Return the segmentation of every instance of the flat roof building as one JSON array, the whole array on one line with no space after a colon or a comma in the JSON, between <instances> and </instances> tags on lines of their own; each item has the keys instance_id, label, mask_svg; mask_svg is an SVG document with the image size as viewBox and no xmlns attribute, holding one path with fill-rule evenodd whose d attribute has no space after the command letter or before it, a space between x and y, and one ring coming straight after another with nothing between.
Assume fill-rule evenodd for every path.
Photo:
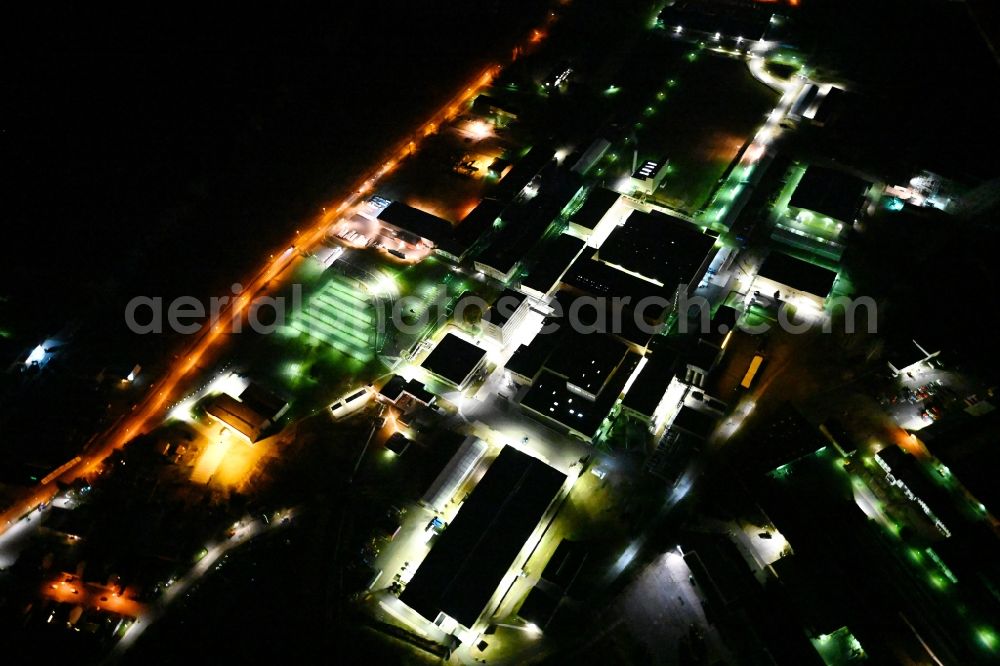
<instances>
[{"instance_id":1,"label":"flat roof building","mask_svg":"<svg viewBox=\"0 0 1000 666\"><path fill-rule=\"evenodd\" d=\"M858 217L865 199L865 195L869 187L869 183L858 177L841 171L815 165L810 165L794 191L789 203L789 208L808 212L834 220L850 224Z\"/></svg>"},{"instance_id":2,"label":"flat roof building","mask_svg":"<svg viewBox=\"0 0 1000 666\"><path fill-rule=\"evenodd\" d=\"M431 404L436 397L426 389L423 384L412 379L408 380L399 375L393 375L389 380L379 391L379 395L383 400L394 404L398 402L405 396L409 396L416 401L426 405Z\"/></svg>"},{"instance_id":3,"label":"flat roof building","mask_svg":"<svg viewBox=\"0 0 1000 666\"><path fill-rule=\"evenodd\" d=\"M987 413L976 416L965 413L935 422L919 432L921 439L933 453L975 498L996 516L1000 514L1000 486L996 481L997 472L1000 468L1000 446L997 442L996 432L1000 432L1000 410L993 409Z\"/></svg>"},{"instance_id":4,"label":"flat roof building","mask_svg":"<svg viewBox=\"0 0 1000 666\"><path fill-rule=\"evenodd\" d=\"M419 565L400 597L401 601L431 622L439 621L442 613L470 629L480 617L509 569L516 561L527 540L545 515L566 479L565 475L541 461L511 447L503 448L425 559Z\"/></svg>"},{"instance_id":5,"label":"flat roof building","mask_svg":"<svg viewBox=\"0 0 1000 666\"><path fill-rule=\"evenodd\" d=\"M583 204L570 218L568 228L585 239L591 235L599 223L621 196L618 192L600 187L596 187L591 190Z\"/></svg>"},{"instance_id":6,"label":"flat roof building","mask_svg":"<svg viewBox=\"0 0 1000 666\"><path fill-rule=\"evenodd\" d=\"M505 346L510 340L513 334L524 320L530 307L530 302L524 294L508 288L503 291L484 314L480 324L485 335Z\"/></svg>"},{"instance_id":7,"label":"flat roof building","mask_svg":"<svg viewBox=\"0 0 1000 666\"><path fill-rule=\"evenodd\" d=\"M496 229L504 205L495 199L486 198L480 201L452 230L449 236L441 239L436 248L437 252L457 262L463 261L470 252L485 239L489 238Z\"/></svg>"},{"instance_id":8,"label":"flat roof building","mask_svg":"<svg viewBox=\"0 0 1000 666\"><path fill-rule=\"evenodd\" d=\"M845 90L837 87L832 87L821 101L812 119L813 123L819 126L824 126L832 120L836 121L843 109L845 104L845 98L848 94Z\"/></svg>"},{"instance_id":9,"label":"flat roof building","mask_svg":"<svg viewBox=\"0 0 1000 666\"><path fill-rule=\"evenodd\" d=\"M600 414L595 402L582 397L568 389L566 379L550 370L543 368L535 380L531 388L522 400L521 405L545 421L557 424L571 434L585 440L591 440L596 434L601 422L606 414Z\"/></svg>"},{"instance_id":10,"label":"flat roof building","mask_svg":"<svg viewBox=\"0 0 1000 666\"><path fill-rule=\"evenodd\" d=\"M669 31L696 32L714 36L717 33L732 38L743 38L747 42L774 38L773 30L778 26L770 21L773 6L771 2L737 3L713 3L700 0L679 0L663 8L658 17L658 22Z\"/></svg>"},{"instance_id":11,"label":"flat roof building","mask_svg":"<svg viewBox=\"0 0 1000 666\"><path fill-rule=\"evenodd\" d=\"M558 347L562 338L561 329L550 332L540 332L533 338L529 344L520 346L509 359L505 368L513 380L521 384L532 384L541 371L552 352ZM543 325L544 330L558 324L557 318L550 317L546 319Z\"/></svg>"},{"instance_id":12,"label":"flat roof building","mask_svg":"<svg viewBox=\"0 0 1000 666\"><path fill-rule=\"evenodd\" d=\"M377 219L384 228L388 228L403 240L413 245L423 244L428 247L435 247L452 236L452 225L449 221L398 201L394 201L378 213Z\"/></svg>"},{"instance_id":13,"label":"flat roof building","mask_svg":"<svg viewBox=\"0 0 1000 666\"><path fill-rule=\"evenodd\" d=\"M667 173L667 167L668 163L666 159L658 159L656 160L647 160L642 164L638 168L631 176L630 183L632 190L651 195L661 184Z\"/></svg>"},{"instance_id":14,"label":"flat roof building","mask_svg":"<svg viewBox=\"0 0 1000 666\"><path fill-rule=\"evenodd\" d=\"M486 358L486 351L475 345L466 341L452 333L447 333L421 364L423 368L439 379L460 389L465 388L474 374L482 368Z\"/></svg>"},{"instance_id":15,"label":"flat roof building","mask_svg":"<svg viewBox=\"0 0 1000 666\"><path fill-rule=\"evenodd\" d=\"M476 269L502 282L509 282L530 251L542 238L580 189L579 176L564 169L552 168L546 170L540 180L537 193L529 199L507 207L501 217L503 225L489 246L475 258Z\"/></svg>"},{"instance_id":16,"label":"flat roof building","mask_svg":"<svg viewBox=\"0 0 1000 666\"><path fill-rule=\"evenodd\" d=\"M459 449L438 475L421 499L421 504L430 509L437 512L443 511L485 455L489 447L484 441L473 436L468 436L463 442Z\"/></svg>"},{"instance_id":17,"label":"flat roof building","mask_svg":"<svg viewBox=\"0 0 1000 666\"><path fill-rule=\"evenodd\" d=\"M623 398L622 406L624 411L646 422L651 422L670 385L675 379L680 357L676 351L660 343L647 356L647 361Z\"/></svg>"},{"instance_id":18,"label":"flat roof building","mask_svg":"<svg viewBox=\"0 0 1000 666\"><path fill-rule=\"evenodd\" d=\"M718 421L718 415L704 410L694 408L683 404L670 425L671 428L688 434L702 440L707 440Z\"/></svg>"},{"instance_id":19,"label":"flat roof building","mask_svg":"<svg viewBox=\"0 0 1000 666\"><path fill-rule=\"evenodd\" d=\"M584 251L560 280L562 284L577 292L599 297L629 297L634 305L644 299L658 299L658 301L650 300L649 305L643 312L643 318L650 323L657 323L663 320L664 315L672 305L674 294L660 285L630 274L590 257Z\"/></svg>"},{"instance_id":20,"label":"flat roof building","mask_svg":"<svg viewBox=\"0 0 1000 666\"><path fill-rule=\"evenodd\" d=\"M584 176L591 168L603 158L611 146L611 142L602 137L598 137L590 145L580 158L572 165L571 170Z\"/></svg>"},{"instance_id":21,"label":"flat roof building","mask_svg":"<svg viewBox=\"0 0 1000 666\"><path fill-rule=\"evenodd\" d=\"M412 443L410 439L406 437L404 433L400 432L394 432L387 440L385 444L386 449L397 456L402 456Z\"/></svg>"},{"instance_id":22,"label":"flat roof building","mask_svg":"<svg viewBox=\"0 0 1000 666\"><path fill-rule=\"evenodd\" d=\"M777 291L780 299L787 300L800 294L813 299L822 305L832 290L837 274L831 270L778 251L772 251L768 255L755 278L753 288L759 291L766 296L770 296Z\"/></svg>"},{"instance_id":23,"label":"flat roof building","mask_svg":"<svg viewBox=\"0 0 1000 666\"><path fill-rule=\"evenodd\" d=\"M551 147L545 146L534 146L519 160L512 167L502 178L491 196L505 205L511 203L545 167L552 163L555 153Z\"/></svg>"},{"instance_id":24,"label":"flat roof building","mask_svg":"<svg viewBox=\"0 0 1000 666\"><path fill-rule=\"evenodd\" d=\"M697 321L694 325L701 341L721 349L725 348L732 332L736 327L741 313L733 307L723 304L716 309L710 319L706 330L700 330L701 321Z\"/></svg>"},{"instance_id":25,"label":"flat roof building","mask_svg":"<svg viewBox=\"0 0 1000 666\"><path fill-rule=\"evenodd\" d=\"M703 233L701 229L687 222L655 211L648 213L636 210L630 214L624 225L615 228L596 253L596 258L605 263L622 268L663 285L672 293L682 284L687 285L689 291L695 287L704 275L716 252L715 239Z\"/></svg>"},{"instance_id":26,"label":"flat roof building","mask_svg":"<svg viewBox=\"0 0 1000 666\"><path fill-rule=\"evenodd\" d=\"M239 394L239 400L258 413L266 416L268 421L273 422L285 414L290 405L286 400L273 392L254 382L250 382L244 390Z\"/></svg>"},{"instance_id":27,"label":"flat roof building","mask_svg":"<svg viewBox=\"0 0 1000 666\"><path fill-rule=\"evenodd\" d=\"M523 279L521 283L521 288L530 294L541 299L552 293L558 285L559 281L583 250L586 242L578 238L565 234L560 234L545 247L544 255Z\"/></svg>"},{"instance_id":28,"label":"flat roof building","mask_svg":"<svg viewBox=\"0 0 1000 666\"><path fill-rule=\"evenodd\" d=\"M565 337L548 359L521 402L522 407L541 420L574 436L589 442L593 440L642 358L639 354L629 351L624 344L605 335L593 334L585 337L585 345L567 343ZM614 345L591 354L596 342L603 347L608 342L597 342L603 339ZM610 363L616 358L620 360L609 369Z\"/></svg>"},{"instance_id":29,"label":"flat roof building","mask_svg":"<svg viewBox=\"0 0 1000 666\"><path fill-rule=\"evenodd\" d=\"M486 94L479 94L473 102L473 110L478 113L485 115L494 115L509 120L516 120L520 112L516 107L496 97Z\"/></svg>"},{"instance_id":30,"label":"flat roof building","mask_svg":"<svg viewBox=\"0 0 1000 666\"><path fill-rule=\"evenodd\" d=\"M569 390L592 401L596 399L627 354L628 350L624 344L608 335L578 333L574 331L567 331L561 342L560 348L553 353L545 364L547 369L565 379Z\"/></svg>"},{"instance_id":31,"label":"flat roof building","mask_svg":"<svg viewBox=\"0 0 1000 666\"><path fill-rule=\"evenodd\" d=\"M818 450L826 446L826 440L817 428L808 421L794 405L786 402L779 407L775 415L757 432L756 437L760 444L759 451L753 461L763 471L772 471Z\"/></svg>"}]
</instances>

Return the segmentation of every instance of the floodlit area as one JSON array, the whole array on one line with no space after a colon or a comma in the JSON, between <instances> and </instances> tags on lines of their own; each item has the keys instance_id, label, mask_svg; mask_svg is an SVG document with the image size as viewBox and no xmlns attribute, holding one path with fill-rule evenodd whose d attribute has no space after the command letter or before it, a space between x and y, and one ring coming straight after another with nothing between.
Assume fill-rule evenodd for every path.
<instances>
[{"instance_id":1,"label":"floodlit area","mask_svg":"<svg viewBox=\"0 0 1000 666\"><path fill-rule=\"evenodd\" d=\"M291 92L315 74L289 53L261 71L255 97L205 150L226 149L188 182L159 178L170 211L152 209L139 244L118 261L138 273L147 262L159 283L176 290L232 284L223 309L192 334L150 335L105 359L98 351L115 339L85 318L44 332L18 322L22 286L0 294L0 351L11 349L1 394L38 404L24 451L0 452L0 636L15 654L35 654L35 642L56 661L181 660L188 645L204 646L204 659L246 661L247 649L266 662L292 644L299 661L343 660L346 654L377 663L992 663L1000 653L997 495L989 473L996 460L999 401L989 349L957 343L969 318L950 279L960 273L962 288L992 290L989 262L998 189L989 170L955 168L954 145L930 101L945 81L921 88L921 100L906 98L915 76L899 73L918 54L925 71L944 69L937 37L909 30L896 15L877 31L798 0L677 0L660 6L595 1L417 11L405 32L428 39L415 51L381 16L365 23L380 39L324 60L325 73L304 98ZM155 253L181 260L166 238L206 219L240 219L223 243L205 223L197 245L240 256L246 272L239 283L214 273L180 279L155 263ZM129 281L106 266L79 284L127 296ZM323 88L332 73L364 72L361 96ZM912 41L914 51L887 63L875 56L882 42ZM979 24L978 8L927 8L962 24ZM443 51L460 83L426 75ZM412 96L425 97L426 117L408 119ZM356 124L341 123L339 112L367 104ZM210 174L247 159L225 184ZM16 421L20 407L0 411L0 428ZM238 203L214 197L239 183ZM977 110L979 86L960 91ZM252 161L259 142L268 168Z\"/></svg>"},{"instance_id":2,"label":"floodlit area","mask_svg":"<svg viewBox=\"0 0 1000 666\"><path fill-rule=\"evenodd\" d=\"M193 483L207 484L211 483L237 490L245 486L266 459L274 455L273 444L266 440L250 445L231 436L223 436L217 441L207 443L196 461L190 478Z\"/></svg>"},{"instance_id":3,"label":"floodlit area","mask_svg":"<svg viewBox=\"0 0 1000 666\"><path fill-rule=\"evenodd\" d=\"M757 566L762 568L771 565L786 556L792 554L791 546L782 534L772 526L760 526L747 524L742 526L741 541L747 545L752 552Z\"/></svg>"}]
</instances>

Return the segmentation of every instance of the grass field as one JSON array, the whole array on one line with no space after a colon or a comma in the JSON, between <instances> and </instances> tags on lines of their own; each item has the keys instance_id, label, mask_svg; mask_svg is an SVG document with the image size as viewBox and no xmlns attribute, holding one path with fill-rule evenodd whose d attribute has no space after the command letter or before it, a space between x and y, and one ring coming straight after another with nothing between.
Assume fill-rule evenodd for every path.
<instances>
[{"instance_id":1,"label":"grass field","mask_svg":"<svg viewBox=\"0 0 1000 666\"><path fill-rule=\"evenodd\" d=\"M719 179L777 101L777 94L754 79L743 61L716 54L684 44L672 42L663 57L669 59L668 73L662 87L649 91L649 98L636 131L640 158L667 157L670 161L670 170L655 198L665 204L689 212L694 212L705 203Z\"/></svg>"}]
</instances>

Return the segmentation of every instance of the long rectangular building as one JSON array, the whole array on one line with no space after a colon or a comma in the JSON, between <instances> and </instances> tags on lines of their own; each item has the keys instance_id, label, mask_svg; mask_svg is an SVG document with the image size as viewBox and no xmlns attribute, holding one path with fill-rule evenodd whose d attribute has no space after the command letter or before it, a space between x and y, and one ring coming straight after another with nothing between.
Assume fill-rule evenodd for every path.
<instances>
[{"instance_id":1,"label":"long rectangular building","mask_svg":"<svg viewBox=\"0 0 1000 666\"><path fill-rule=\"evenodd\" d=\"M430 621L436 621L442 612L466 627L472 627L480 616L510 567L556 496L566 478L564 474L533 457L507 446L500 453L422 563L400 597L405 604Z\"/></svg>"}]
</instances>

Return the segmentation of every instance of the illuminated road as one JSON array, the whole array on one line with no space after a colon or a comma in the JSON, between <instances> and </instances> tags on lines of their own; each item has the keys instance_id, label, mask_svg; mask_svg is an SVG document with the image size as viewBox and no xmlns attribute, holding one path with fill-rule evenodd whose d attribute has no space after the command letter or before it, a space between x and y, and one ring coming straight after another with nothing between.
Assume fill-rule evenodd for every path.
<instances>
[{"instance_id":1,"label":"illuminated road","mask_svg":"<svg viewBox=\"0 0 1000 666\"><path fill-rule=\"evenodd\" d=\"M99 440L100 444L93 450L75 458L46 478L0 515L0 534L7 530L17 519L54 496L58 489L56 481L71 482L77 479L91 477L99 470L104 459L136 436L155 426L167 407L181 398L203 362L220 351L234 322L242 319L256 296L275 287L271 281L276 281L300 260L303 254L323 241L331 224L374 189L379 180L392 171L402 159L413 153L419 146L412 136L426 137L436 132L440 125L453 119L463 111L465 105L490 83L499 71L499 65L488 65L464 86L461 92L389 152L390 157L354 185L349 196L333 207L324 207L324 211L305 232L297 232L292 242L277 253L250 280L243 282L245 289L233 301L213 326L203 329L188 349L151 387L152 391L138 405Z\"/></svg>"},{"instance_id":2,"label":"illuminated road","mask_svg":"<svg viewBox=\"0 0 1000 666\"><path fill-rule=\"evenodd\" d=\"M15 563L21 551L29 545L32 538L41 526L43 517L52 506L67 509L75 509L75 502L61 497L53 498L52 503L44 509L24 517L17 521L5 531L0 533L0 570L6 569Z\"/></svg>"},{"instance_id":3,"label":"illuminated road","mask_svg":"<svg viewBox=\"0 0 1000 666\"><path fill-rule=\"evenodd\" d=\"M138 619L115 646L110 657L112 661L118 659L134 644L138 637L166 611L172 602L185 593L218 563L220 559L230 551L265 533L288 525L295 514L295 509L278 512L267 522L262 518L252 519L248 516L240 520L231 538L207 545L202 556L187 574L170 585L154 603L134 614Z\"/></svg>"}]
</instances>

